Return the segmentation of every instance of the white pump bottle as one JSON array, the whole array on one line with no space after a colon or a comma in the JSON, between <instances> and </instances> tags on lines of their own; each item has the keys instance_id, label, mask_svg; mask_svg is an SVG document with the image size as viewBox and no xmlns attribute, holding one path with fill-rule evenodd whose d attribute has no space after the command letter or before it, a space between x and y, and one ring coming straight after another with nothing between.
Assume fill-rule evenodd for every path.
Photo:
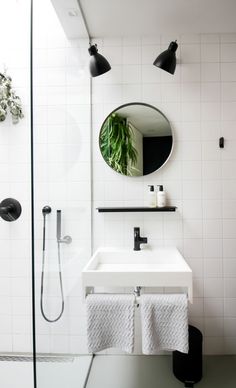
<instances>
[{"instance_id":1,"label":"white pump bottle","mask_svg":"<svg viewBox=\"0 0 236 388\"><path fill-rule=\"evenodd\" d=\"M161 208L166 206L166 194L164 190L163 189L163 185L158 185L157 188L158 186L157 197L157 207L160 207Z\"/></svg>"},{"instance_id":2,"label":"white pump bottle","mask_svg":"<svg viewBox=\"0 0 236 388\"><path fill-rule=\"evenodd\" d=\"M148 207L155 207L157 206L156 195L155 190L154 192L154 187L153 185L149 185L149 189L150 187L148 194Z\"/></svg>"}]
</instances>

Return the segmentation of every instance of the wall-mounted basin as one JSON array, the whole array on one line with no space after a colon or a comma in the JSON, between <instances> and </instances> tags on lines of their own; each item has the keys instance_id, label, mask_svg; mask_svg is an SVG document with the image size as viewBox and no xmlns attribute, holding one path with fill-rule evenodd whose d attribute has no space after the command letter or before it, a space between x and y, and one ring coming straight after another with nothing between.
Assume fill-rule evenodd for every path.
<instances>
[{"instance_id":1,"label":"wall-mounted basin","mask_svg":"<svg viewBox=\"0 0 236 388\"><path fill-rule=\"evenodd\" d=\"M90 289L96 287L134 287L138 286L145 287L182 287L186 288L189 301L192 302L192 271L176 247L164 247L156 249L144 249L139 251L135 251L126 249L108 248L99 248L94 254L82 272L82 286L86 296Z\"/></svg>"}]
</instances>

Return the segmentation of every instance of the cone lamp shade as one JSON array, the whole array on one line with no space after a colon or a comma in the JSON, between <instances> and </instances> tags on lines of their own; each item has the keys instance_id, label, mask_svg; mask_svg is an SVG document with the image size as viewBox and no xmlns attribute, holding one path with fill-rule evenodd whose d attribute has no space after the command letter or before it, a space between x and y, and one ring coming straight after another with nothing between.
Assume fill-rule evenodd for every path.
<instances>
[{"instance_id":1,"label":"cone lamp shade","mask_svg":"<svg viewBox=\"0 0 236 388\"><path fill-rule=\"evenodd\" d=\"M97 45L96 44L94 45L90 45L89 49L88 49L90 56L91 56L89 65L91 76L94 77L101 75L107 72L111 69L111 67L109 63L105 57L98 53Z\"/></svg>"},{"instance_id":2,"label":"cone lamp shade","mask_svg":"<svg viewBox=\"0 0 236 388\"><path fill-rule=\"evenodd\" d=\"M159 55L154 62L153 65L162 69L170 73L170 74L174 74L175 73L176 65L176 55L175 53L178 47L178 45L176 41L175 42L171 42L167 50L166 50Z\"/></svg>"}]
</instances>

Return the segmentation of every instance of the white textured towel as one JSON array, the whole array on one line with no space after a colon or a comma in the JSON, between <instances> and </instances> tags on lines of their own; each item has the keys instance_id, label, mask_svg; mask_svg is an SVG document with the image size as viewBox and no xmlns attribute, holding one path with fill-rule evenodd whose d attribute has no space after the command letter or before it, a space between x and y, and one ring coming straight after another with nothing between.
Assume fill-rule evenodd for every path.
<instances>
[{"instance_id":1,"label":"white textured towel","mask_svg":"<svg viewBox=\"0 0 236 388\"><path fill-rule=\"evenodd\" d=\"M92 294L87 296L86 300L87 314L87 326L88 348L89 352L95 353L108 348L118 348L128 353L132 353L134 346L134 295L106 294Z\"/></svg>"},{"instance_id":2,"label":"white textured towel","mask_svg":"<svg viewBox=\"0 0 236 388\"><path fill-rule=\"evenodd\" d=\"M142 348L144 354L156 354L161 350L177 350L184 353L188 353L188 305L186 294L143 294L141 297L141 312L142 334Z\"/></svg>"}]
</instances>

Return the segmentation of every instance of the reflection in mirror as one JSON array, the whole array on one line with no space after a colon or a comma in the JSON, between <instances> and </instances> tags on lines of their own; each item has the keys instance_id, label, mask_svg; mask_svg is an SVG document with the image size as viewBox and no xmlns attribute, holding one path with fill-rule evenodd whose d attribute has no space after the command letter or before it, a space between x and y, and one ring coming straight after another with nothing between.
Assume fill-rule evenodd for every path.
<instances>
[{"instance_id":1,"label":"reflection in mirror","mask_svg":"<svg viewBox=\"0 0 236 388\"><path fill-rule=\"evenodd\" d=\"M171 127L169 122L162 112L150 105L141 103L130 103L119 107L108 115L103 124L100 131L99 141L101 154L108 165L115 171L127 176L141 176L149 174L159 169L168 159L171 153L173 144L173 139Z\"/></svg>"}]
</instances>

